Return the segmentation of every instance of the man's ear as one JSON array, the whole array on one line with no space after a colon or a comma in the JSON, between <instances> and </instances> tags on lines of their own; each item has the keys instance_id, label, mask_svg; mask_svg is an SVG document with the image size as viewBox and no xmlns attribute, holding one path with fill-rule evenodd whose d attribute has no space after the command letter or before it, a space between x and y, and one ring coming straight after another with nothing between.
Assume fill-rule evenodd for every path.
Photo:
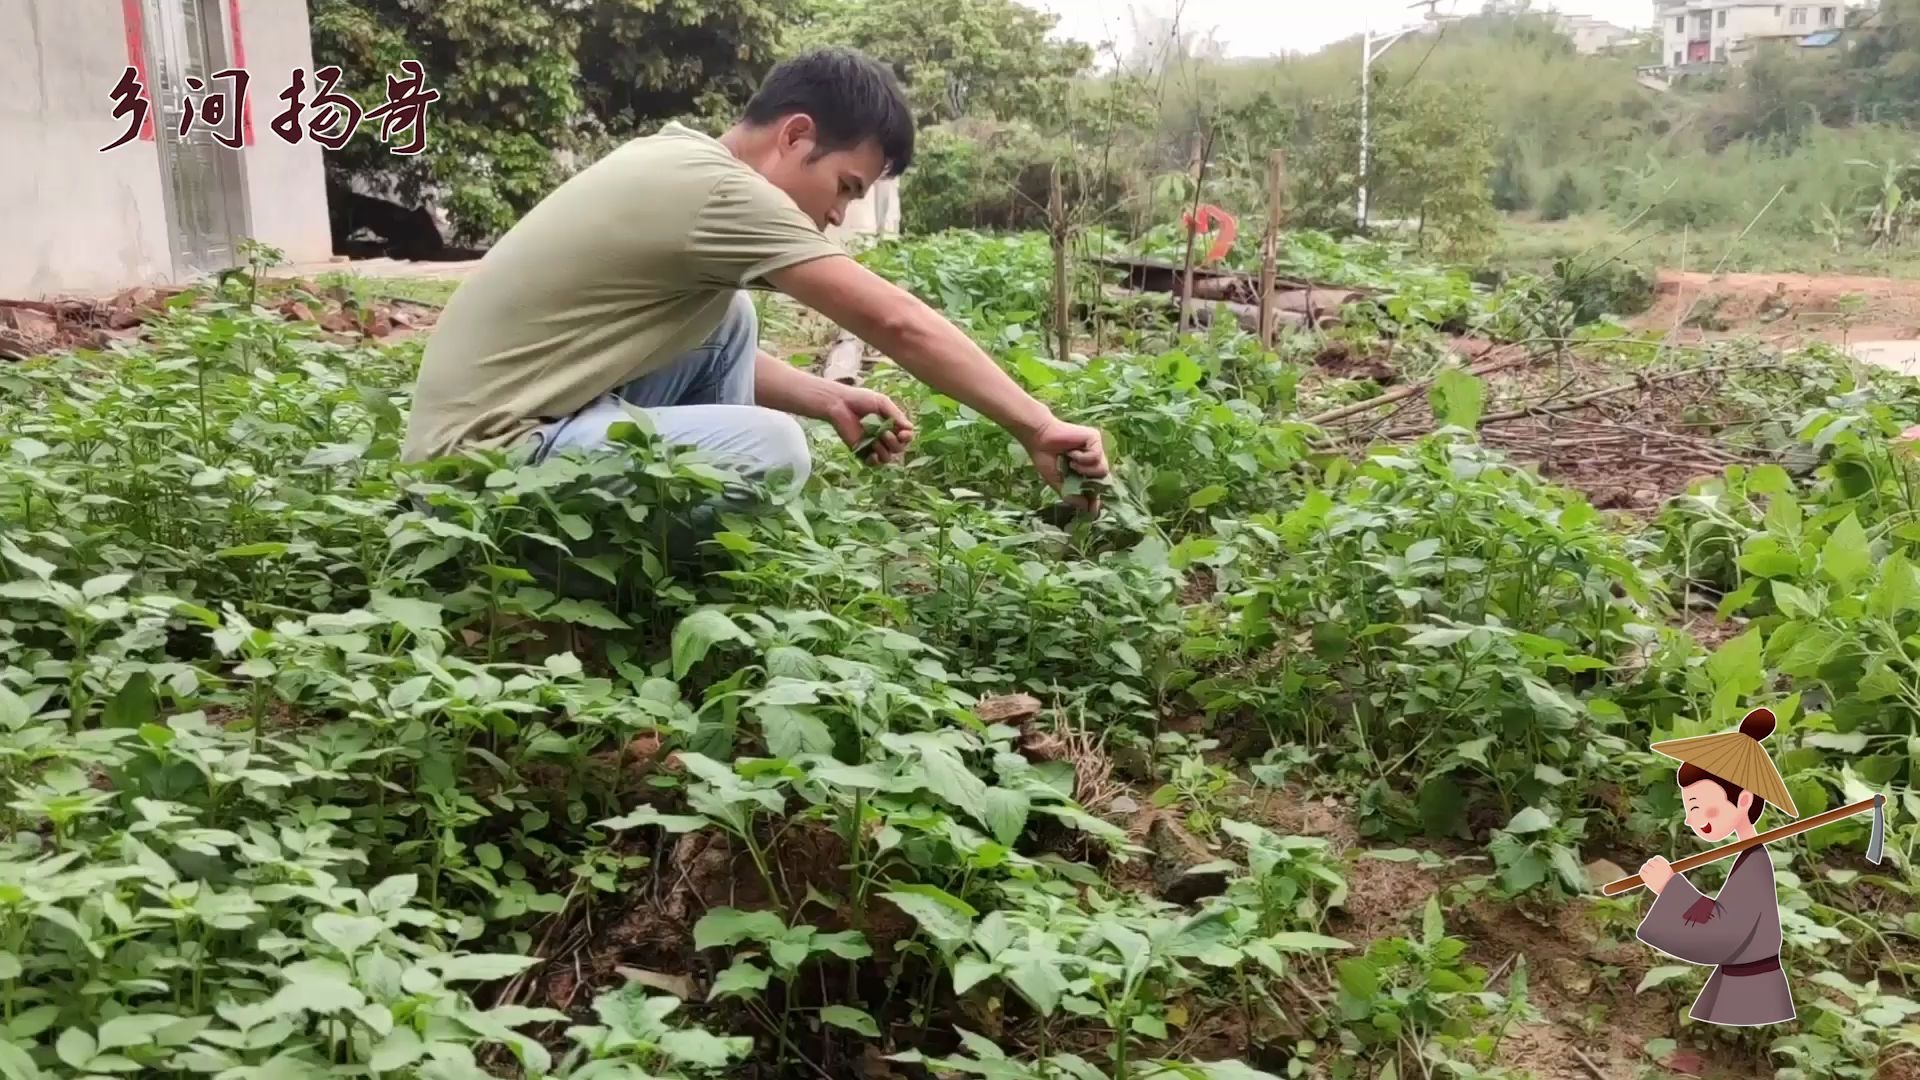
<instances>
[{"instance_id":1,"label":"man's ear","mask_svg":"<svg viewBox=\"0 0 1920 1080\"><path fill-rule=\"evenodd\" d=\"M1736 801L1736 807L1739 812L1744 815L1749 813L1754 801L1754 796L1752 792L1747 790L1742 790L1739 795Z\"/></svg>"},{"instance_id":2,"label":"man's ear","mask_svg":"<svg viewBox=\"0 0 1920 1080\"><path fill-rule=\"evenodd\" d=\"M817 123L808 115L803 113L795 113L785 118L780 125L777 142L781 151L790 151L800 148L803 143L814 143L818 141Z\"/></svg>"}]
</instances>

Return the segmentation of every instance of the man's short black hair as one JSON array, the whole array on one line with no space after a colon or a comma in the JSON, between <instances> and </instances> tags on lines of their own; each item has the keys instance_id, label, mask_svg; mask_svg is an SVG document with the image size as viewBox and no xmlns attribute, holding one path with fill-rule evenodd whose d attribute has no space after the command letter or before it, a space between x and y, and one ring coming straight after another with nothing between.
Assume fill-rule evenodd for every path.
<instances>
[{"instance_id":1,"label":"man's short black hair","mask_svg":"<svg viewBox=\"0 0 1920 1080\"><path fill-rule=\"evenodd\" d=\"M914 121L903 91L890 68L854 48L832 47L805 53L782 62L768 75L746 107L744 122L761 128L798 113L808 115L819 128L821 153L853 148L870 139L877 141L886 162L885 176L900 176L911 165L915 143Z\"/></svg>"}]
</instances>

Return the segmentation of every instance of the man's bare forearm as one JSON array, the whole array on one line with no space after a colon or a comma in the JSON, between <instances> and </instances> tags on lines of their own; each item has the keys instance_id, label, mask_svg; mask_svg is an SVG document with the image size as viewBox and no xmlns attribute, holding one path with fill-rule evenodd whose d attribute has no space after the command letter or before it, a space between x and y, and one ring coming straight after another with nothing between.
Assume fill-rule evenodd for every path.
<instances>
[{"instance_id":1,"label":"man's bare forearm","mask_svg":"<svg viewBox=\"0 0 1920 1080\"><path fill-rule=\"evenodd\" d=\"M1055 419L1048 408L1027 393L968 336L916 297L865 269L851 258L822 258L771 274L774 285L823 314L888 356L924 384L975 409L1025 443Z\"/></svg>"},{"instance_id":2,"label":"man's bare forearm","mask_svg":"<svg viewBox=\"0 0 1920 1080\"><path fill-rule=\"evenodd\" d=\"M814 419L822 417L833 399L831 383L820 377L794 367L762 350L756 354L754 390L756 405Z\"/></svg>"},{"instance_id":3,"label":"man's bare forearm","mask_svg":"<svg viewBox=\"0 0 1920 1080\"><path fill-rule=\"evenodd\" d=\"M906 303L900 319L872 330L874 337L861 334L923 383L967 405L1024 441L1053 419L1051 411L1017 384L997 363L966 334L923 303L903 292Z\"/></svg>"}]
</instances>

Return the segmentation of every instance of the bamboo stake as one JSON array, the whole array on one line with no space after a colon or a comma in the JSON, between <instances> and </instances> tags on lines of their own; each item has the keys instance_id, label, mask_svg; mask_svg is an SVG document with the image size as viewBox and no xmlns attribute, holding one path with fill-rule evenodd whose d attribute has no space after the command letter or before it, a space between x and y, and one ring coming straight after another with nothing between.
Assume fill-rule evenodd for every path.
<instances>
[{"instance_id":1,"label":"bamboo stake","mask_svg":"<svg viewBox=\"0 0 1920 1080\"><path fill-rule=\"evenodd\" d=\"M1193 282L1192 272L1199 224L1199 208L1202 201L1206 177L1214 140L1214 133L1210 124L1206 128L1200 151L1193 199L1189 215L1191 219L1187 234L1181 283L1181 300L1180 317L1177 323L1177 331L1184 332L1188 329L1187 314L1191 305Z\"/></svg>"},{"instance_id":2,"label":"bamboo stake","mask_svg":"<svg viewBox=\"0 0 1920 1080\"><path fill-rule=\"evenodd\" d=\"M1755 836L1690 856L1672 864L1672 871L1680 874L1738 854L1751 848L1776 840L1787 838L1869 810L1882 813L1885 796L1877 794L1872 797L1761 833ZM1643 886L1644 882L1639 874L1606 884L1601 891L1605 896L1615 896ZM1878 863L1880 851L1870 849L1869 860ZM1884 828L1876 828L1877 836Z\"/></svg>"},{"instance_id":3,"label":"bamboo stake","mask_svg":"<svg viewBox=\"0 0 1920 1080\"><path fill-rule=\"evenodd\" d=\"M1054 257L1053 277L1055 348L1055 361L1066 362L1070 351L1070 333L1069 310L1072 301L1068 293L1069 280L1068 267L1068 225L1059 162L1055 161L1051 170L1048 214Z\"/></svg>"},{"instance_id":4,"label":"bamboo stake","mask_svg":"<svg viewBox=\"0 0 1920 1080\"><path fill-rule=\"evenodd\" d=\"M1263 245L1263 263L1259 294L1259 339L1263 348L1271 348L1274 340L1274 327L1272 317L1275 305L1274 297L1278 241L1283 219L1287 178L1284 151L1274 150L1270 155L1267 179L1268 205L1268 223Z\"/></svg>"}]
</instances>

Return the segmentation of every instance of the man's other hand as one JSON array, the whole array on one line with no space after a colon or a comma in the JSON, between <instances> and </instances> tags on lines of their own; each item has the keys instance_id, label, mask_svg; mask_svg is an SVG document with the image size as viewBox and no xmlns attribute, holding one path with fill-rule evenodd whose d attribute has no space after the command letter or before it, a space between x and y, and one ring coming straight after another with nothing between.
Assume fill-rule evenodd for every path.
<instances>
[{"instance_id":1,"label":"man's other hand","mask_svg":"<svg viewBox=\"0 0 1920 1080\"><path fill-rule=\"evenodd\" d=\"M1054 419L1042 425L1023 441L1038 473L1053 488L1061 490L1065 479L1060 467L1060 458L1063 454L1072 472L1089 479L1104 479L1110 470L1099 430ZM1066 501L1082 510L1097 512L1100 506L1096 497L1069 495Z\"/></svg>"},{"instance_id":2,"label":"man's other hand","mask_svg":"<svg viewBox=\"0 0 1920 1080\"><path fill-rule=\"evenodd\" d=\"M864 417L875 416L892 422L892 429L881 433L874 439L866 460L874 464L888 464L901 459L914 434L911 422L903 410L886 395L865 388L832 384L834 391L820 418L830 422L850 450L856 450L869 436L862 423Z\"/></svg>"}]
</instances>

